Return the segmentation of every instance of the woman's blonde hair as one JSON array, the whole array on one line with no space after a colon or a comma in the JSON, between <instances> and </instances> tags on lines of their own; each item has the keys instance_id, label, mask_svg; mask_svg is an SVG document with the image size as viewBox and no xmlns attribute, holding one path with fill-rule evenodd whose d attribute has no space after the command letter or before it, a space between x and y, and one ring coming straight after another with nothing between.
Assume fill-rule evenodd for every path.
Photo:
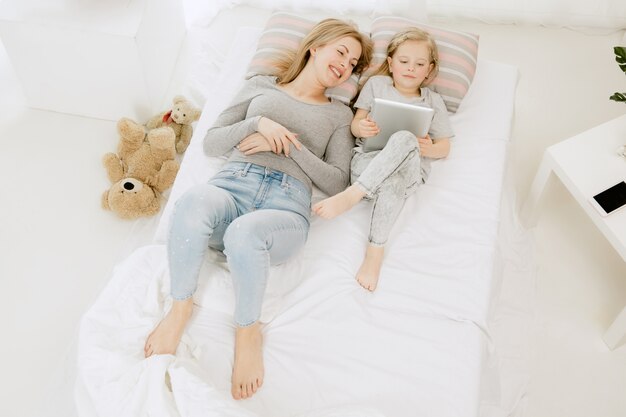
<instances>
[{"instance_id":1,"label":"woman's blonde hair","mask_svg":"<svg viewBox=\"0 0 626 417\"><path fill-rule=\"evenodd\" d=\"M437 45L429 33L417 28L409 28L393 36L387 48L387 57L393 57L400 45L407 41L415 41L426 42L430 52L430 58L429 63L434 65L427 77L421 85L427 85L435 79L439 70L439 58ZM387 58L381 65L373 75L383 75L392 76Z\"/></svg>"},{"instance_id":2,"label":"woman's blonde hair","mask_svg":"<svg viewBox=\"0 0 626 417\"><path fill-rule=\"evenodd\" d=\"M277 69L276 75L278 79L278 84L286 84L292 81L301 73L310 57L310 49L323 46L333 41L347 36L355 39L362 45L362 52L357 64L353 69L353 73L359 74L369 65L373 48L371 40L366 36L359 32L356 26L348 22L342 20L329 18L321 21L313 27L311 31L304 37L297 50L283 53L274 60L273 64Z\"/></svg>"}]
</instances>

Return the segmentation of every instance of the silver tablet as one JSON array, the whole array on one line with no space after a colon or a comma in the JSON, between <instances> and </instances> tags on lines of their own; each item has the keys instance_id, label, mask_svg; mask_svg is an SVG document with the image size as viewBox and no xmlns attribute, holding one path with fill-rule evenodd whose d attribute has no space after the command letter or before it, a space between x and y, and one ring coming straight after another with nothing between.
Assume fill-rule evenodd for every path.
<instances>
[{"instance_id":1,"label":"silver tablet","mask_svg":"<svg viewBox=\"0 0 626 417\"><path fill-rule=\"evenodd\" d=\"M434 109L412 104L408 104L390 100L375 98L371 113L371 119L375 121L380 129L379 134L373 137L363 139L363 149L367 152L383 149L392 134L402 130L407 130L413 133L418 137L425 137L429 130L434 113Z\"/></svg>"}]
</instances>

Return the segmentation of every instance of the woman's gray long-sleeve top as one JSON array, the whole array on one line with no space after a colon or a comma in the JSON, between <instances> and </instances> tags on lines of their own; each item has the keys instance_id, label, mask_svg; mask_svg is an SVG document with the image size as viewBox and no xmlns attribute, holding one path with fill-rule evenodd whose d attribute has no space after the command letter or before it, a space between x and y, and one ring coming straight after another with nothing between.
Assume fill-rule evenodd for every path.
<instances>
[{"instance_id":1,"label":"woman's gray long-sleeve top","mask_svg":"<svg viewBox=\"0 0 626 417\"><path fill-rule=\"evenodd\" d=\"M327 104L310 104L299 101L276 87L276 77L266 76L255 76L248 80L230 104L218 117L212 128L208 130L204 140L204 152L209 156L220 156L232 150L229 161L248 162L283 172L300 180L311 189L313 184L330 196L345 189L349 182L351 153L354 145L354 139L350 131L350 125L353 115L350 109L343 103L333 100ZM247 156L234 147L245 138L256 131L261 115L282 125L297 135L303 146L299 152L291 143L289 157L271 152L262 152Z\"/></svg>"}]
</instances>

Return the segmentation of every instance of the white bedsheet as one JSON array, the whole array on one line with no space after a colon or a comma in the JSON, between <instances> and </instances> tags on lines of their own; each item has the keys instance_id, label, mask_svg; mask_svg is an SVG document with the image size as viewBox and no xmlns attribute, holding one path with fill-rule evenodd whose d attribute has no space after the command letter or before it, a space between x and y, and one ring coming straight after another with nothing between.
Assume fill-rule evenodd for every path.
<instances>
[{"instance_id":1,"label":"white bedsheet","mask_svg":"<svg viewBox=\"0 0 626 417\"><path fill-rule=\"evenodd\" d=\"M76 402L81 416L310 416L479 416L483 370L490 345L489 312L495 281L494 272L502 186L517 76L516 68L481 59L470 91L452 120L456 135L448 159L434 163L429 182L408 200L391 235L377 292L368 294L353 280L365 249L370 202L362 202L351 211L331 221L313 218L309 241L300 255L289 263L273 268L263 309L265 378L264 387L251 399L235 403L229 395L234 341L232 286L224 262L212 252L203 266L194 314L176 357L165 355L143 359L143 342L167 309L169 281L164 242L173 201L191 185L207 179L224 160L201 155L201 135L236 91L260 30L248 29L240 31L218 81L220 88L208 99L166 207L153 244L138 250L116 268L111 281L81 321Z\"/></svg>"}]
</instances>

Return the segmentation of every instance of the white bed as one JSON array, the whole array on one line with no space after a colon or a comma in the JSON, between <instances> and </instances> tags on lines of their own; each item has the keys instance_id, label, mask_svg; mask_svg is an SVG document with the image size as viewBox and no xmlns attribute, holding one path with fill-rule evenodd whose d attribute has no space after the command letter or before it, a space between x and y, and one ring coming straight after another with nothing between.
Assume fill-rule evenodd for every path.
<instances>
[{"instance_id":1,"label":"white bed","mask_svg":"<svg viewBox=\"0 0 626 417\"><path fill-rule=\"evenodd\" d=\"M80 416L265 416L408 416L465 417L515 414L499 404L498 393L490 388L498 384L486 370L494 353L490 320L499 281L496 265L503 182L518 71L514 67L480 59L474 81L458 112L451 117L456 136L448 159L434 162L429 182L407 201L393 231L376 293L367 293L353 279L365 249L370 203L364 202L331 222L314 217L307 246L295 260L273 268L263 310L265 381L261 390L252 398L237 403L229 397L234 338L232 285L222 258L211 251L203 267L194 314L176 357L167 354L143 359L143 342L168 307L169 281L164 243L172 204L187 188L210 177L225 160L202 155L202 135L241 83L261 30L257 26L238 29L206 105L158 226L153 245L140 248L117 267L107 287L84 316L80 327L76 402Z\"/></svg>"}]
</instances>

